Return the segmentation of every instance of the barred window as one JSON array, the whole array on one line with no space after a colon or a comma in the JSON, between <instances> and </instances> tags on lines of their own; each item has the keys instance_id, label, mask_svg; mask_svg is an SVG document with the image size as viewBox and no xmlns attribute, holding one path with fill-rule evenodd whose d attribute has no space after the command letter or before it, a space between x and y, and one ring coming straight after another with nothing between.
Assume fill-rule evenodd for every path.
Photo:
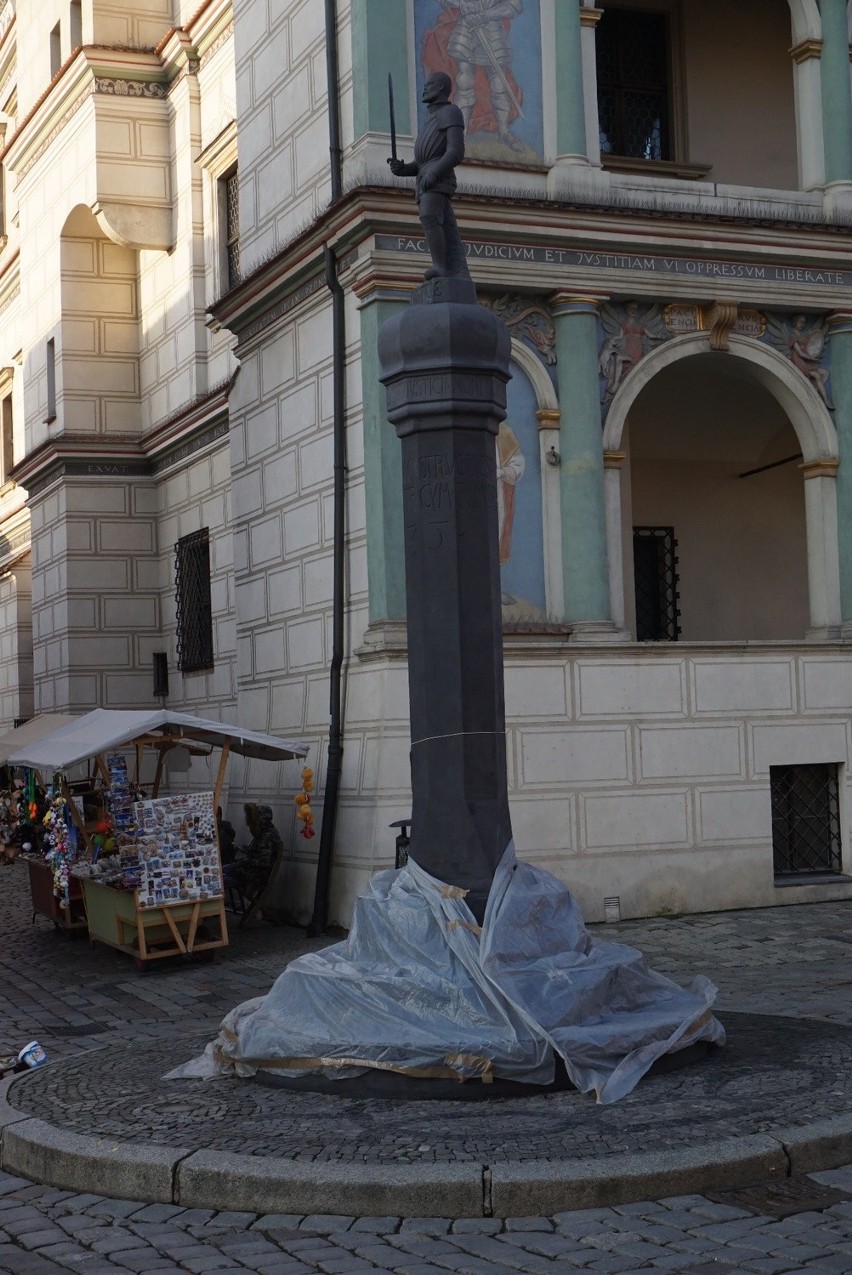
<instances>
[{"instance_id":1,"label":"barred window","mask_svg":"<svg viewBox=\"0 0 852 1275\"><path fill-rule=\"evenodd\" d=\"M214 663L210 574L209 529L204 529L178 539L175 548L177 654L177 668L184 673L211 669Z\"/></svg>"},{"instance_id":2,"label":"barred window","mask_svg":"<svg viewBox=\"0 0 852 1275\"><path fill-rule=\"evenodd\" d=\"M225 252L227 267L227 284L229 288L235 287L241 278L240 265L239 198L238 172L236 168L220 180L223 196L223 223Z\"/></svg>"},{"instance_id":3,"label":"barred window","mask_svg":"<svg viewBox=\"0 0 852 1275\"><path fill-rule=\"evenodd\" d=\"M669 19L666 13L606 7L596 33L596 53L601 150L603 154L650 160L673 159L670 132L670 44Z\"/></svg>"},{"instance_id":4,"label":"barred window","mask_svg":"<svg viewBox=\"0 0 852 1275\"><path fill-rule=\"evenodd\" d=\"M680 616L677 545L673 527L653 527L635 526L633 530L634 575L637 641L677 641L681 631L678 621Z\"/></svg>"},{"instance_id":5,"label":"barred window","mask_svg":"<svg viewBox=\"0 0 852 1275\"><path fill-rule=\"evenodd\" d=\"M842 872L840 801L837 763L823 764L805 764L770 767L774 872L776 881L823 875L836 875Z\"/></svg>"}]
</instances>

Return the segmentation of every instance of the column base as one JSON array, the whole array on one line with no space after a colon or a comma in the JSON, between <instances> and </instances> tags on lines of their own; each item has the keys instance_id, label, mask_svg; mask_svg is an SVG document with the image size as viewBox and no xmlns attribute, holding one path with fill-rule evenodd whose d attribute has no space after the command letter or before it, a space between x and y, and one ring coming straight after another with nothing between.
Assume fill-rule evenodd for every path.
<instances>
[{"instance_id":1,"label":"column base","mask_svg":"<svg viewBox=\"0 0 852 1275\"><path fill-rule=\"evenodd\" d=\"M852 213L852 181L845 180L827 183L824 188L823 206L826 213Z\"/></svg>"},{"instance_id":2,"label":"column base","mask_svg":"<svg viewBox=\"0 0 852 1275\"><path fill-rule=\"evenodd\" d=\"M408 647L406 622L385 620L371 623L363 635L362 642L355 652L356 657L363 660L380 658L386 656L406 656Z\"/></svg>"},{"instance_id":3,"label":"column base","mask_svg":"<svg viewBox=\"0 0 852 1275\"><path fill-rule=\"evenodd\" d=\"M619 627L612 621L588 621L568 621L571 630L570 641L571 645L600 645L623 644L631 641L631 635L624 629Z\"/></svg>"},{"instance_id":4,"label":"column base","mask_svg":"<svg viewBox=\"0 0 852 1275\"><path fill-rule=\"evenodd\" d=\"M852 641L852 622L847 625L834 624L811 627L806 631L805 638L806 643L824 643L844 641ZM844 627L849 629L848 635L844 635Z\"/></svg>"},{"instance_id":5,"label":"column base","mask_svg":"<svg viewBox=\"0 0 852 1275\"><path fill-rule=\"evenodd\" d=\"M840 633L840 641L846 644L852 644L852 620L847 620L842 623Z\"/></svg>"},{"instance_id":6,"label":"column base","mask_svg":"<svg viewBox=\"0 0 852 1275\"><path fill-rule=\"evenodd\" d=\"M548 194L552 197L568 197L581 191L587 195L598 192L603 199L610 186L610 175L599 166L590 164L588 157L577 155L565 155L558 158L548 174Z\"/></svg>"}]
</instances>

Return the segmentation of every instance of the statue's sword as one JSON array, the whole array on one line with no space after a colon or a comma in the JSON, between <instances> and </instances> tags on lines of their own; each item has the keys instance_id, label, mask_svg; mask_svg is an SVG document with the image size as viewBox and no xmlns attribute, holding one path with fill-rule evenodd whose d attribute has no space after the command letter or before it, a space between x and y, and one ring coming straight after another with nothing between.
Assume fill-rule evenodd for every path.
<instances>
[{"instance_id":1,"label":"statue's sword","mask_svg":"<svg viewBox=\"0 0 852 1275\"><path fill-rule=\"evenodd\" d=\"M392 74L388 73L388 80L389 110L391 145L391 156L387 161L389 164L397 160L397 147L396 130L395 113L394 92Z\"/></svg>"}]
</instances>

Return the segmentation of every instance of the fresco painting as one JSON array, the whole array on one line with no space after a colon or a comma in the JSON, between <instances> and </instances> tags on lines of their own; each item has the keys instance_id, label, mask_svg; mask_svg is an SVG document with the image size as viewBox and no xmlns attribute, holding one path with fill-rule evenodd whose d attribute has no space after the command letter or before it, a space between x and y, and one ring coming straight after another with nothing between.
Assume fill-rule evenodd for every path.
<instances>
[{"instance_id":1,"label":"fresco painting","mask_svg":"<svg viewBox=\"0 0 852 1275\"><path fill-rule=\"evenodd\" d=\"M449 74L453 83L453 99L465 116L468 158L495 163L542 165L543 159L542 67L539 0L415 0L415 45L417 52L417 95L419 103L425 78L438 70ZM421 120L425 108L420 104Z\"/></svg>"},{"instance_id":2,"label":"fresco painting","mask_svg":"<svg viewBox=\"0 0 852 1275\"><path fill-rule=\"evenodd\" d=\"M547 611L545 591L541 467L536 397L532 384L524 371L514 361L511 365L512 378L507 388L507 415L496 440L496 451L502 603L504 623L532 622L543 619Z\"/></svg>"}]
</instances>

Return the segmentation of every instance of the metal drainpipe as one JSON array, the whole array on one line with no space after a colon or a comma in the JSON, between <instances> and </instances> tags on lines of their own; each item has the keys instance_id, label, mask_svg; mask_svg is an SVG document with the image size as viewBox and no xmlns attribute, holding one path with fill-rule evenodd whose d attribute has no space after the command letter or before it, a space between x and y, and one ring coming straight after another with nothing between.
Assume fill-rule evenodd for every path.
<instances>
[{"instance_id":1,"label":"metal drainpipe","mask_svg":"<svg viewBox=\"0 0 852 1275\"><path fill-rule=\"evenodd\" d=\"M345 491L346 485L345 412L345 322L344 293L337 277L337 259L334 250L326 243L324 250L326 283L332 295L333 383L333 573L332 657L329 677L330 713L327 762L313 914L307 931L312 936L322 935L327 925L331 873L343 751L342 668L344 656ZM342 156L340 144L340 115L336 0L325 0L326 56L328 87L329 140L332 202L342 195Z\"/></svg>"}]
</instances>

